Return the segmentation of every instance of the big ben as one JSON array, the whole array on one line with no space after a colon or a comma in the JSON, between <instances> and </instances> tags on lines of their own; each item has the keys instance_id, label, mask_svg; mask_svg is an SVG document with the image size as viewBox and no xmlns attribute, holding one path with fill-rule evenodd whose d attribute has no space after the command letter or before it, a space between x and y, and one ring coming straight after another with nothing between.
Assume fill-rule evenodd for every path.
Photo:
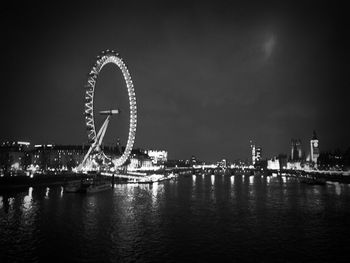
<instances>
[{"instance_id":1,"label":"big ben","mask_svg":"<svg viewBox=\"0 0 350 263\"><path fill-rule=\"evenodd\" d=\"M316 135L316 133L314 130L312 139L310 141L310 145L311 149L310 154L311 152L311 161L316 164L317 164L317 160L319 156L319 142Z\"/></svg>"}]
</instances>

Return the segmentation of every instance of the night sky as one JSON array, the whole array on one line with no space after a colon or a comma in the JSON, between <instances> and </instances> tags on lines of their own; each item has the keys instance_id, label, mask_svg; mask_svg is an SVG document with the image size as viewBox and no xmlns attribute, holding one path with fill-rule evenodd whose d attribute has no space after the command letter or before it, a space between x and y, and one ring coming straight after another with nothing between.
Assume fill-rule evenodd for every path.
<instances>
[{"instance_id":1,"label":"night sky","mask_svg":"<svg viewBox=\"0 0 350 263\"><path fill-rule=\"evenodd\" d=\"M1 8L2 79L0 112L1 116L0 140L25 140L34 143L83 144L87 140L83 115L84 97L84 85L91 67L100 51L108 48L117 50L126 62L133 78L138 104L138 123L135 147L169 150L169 158L189 158L192 154L204 160L213 161L225 157L230 160L249 157L249 140L253 138L263 149L263 157L271 157L280 153L289 153L291 138L300 138L306 151L314 129L318 133L321 151L350 146L349 89L349 47L347 21L348 9L335 1L310 3L251 1L237 3L218 1L126 1L105 3L98 1L92 3L71 1L66 3L49 1L45 6L31 1L25 5L16 4ZM106 138L106 144L113 144L118 136L125 140L127 129L127 95L120 72L112 64L103 69L98 80L96 90L96 106L100 110L120 107L123 113L113 120Z\"/></svg>"}]
</instances>

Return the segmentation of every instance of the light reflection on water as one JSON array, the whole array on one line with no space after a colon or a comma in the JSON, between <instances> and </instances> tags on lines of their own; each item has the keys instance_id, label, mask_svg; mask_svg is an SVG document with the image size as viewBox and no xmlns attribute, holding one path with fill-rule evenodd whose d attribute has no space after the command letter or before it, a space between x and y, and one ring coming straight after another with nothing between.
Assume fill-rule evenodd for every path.
<instances>
[{"instance_id":1,"label":"light reflection on water","mask_svg":"<svg viewBox=\"0 0 350 263\"><path fill-rule=\"evenodd\" d=\"M231 185L233 186L234 185L235 177L234 176L230 176Z\"/></svg>"},{"instance_id":2,"label":"light reflection on water","mask_svg":"<svg viewBox=\"0 0 350 263\"><path fill-rule=\"evenodd\" d=\"M153 184L116 184L113 189L91 195L62 193L62 187L39 188L28 188L24 192L0 194L0 255L5 255L13 261L49 261L53 259L64 261L132 261L162 262L171 260L181 262L194 256L195 261L216 261L219 255L229 262L233 259L240 262L250 261L252 253L250 248L254 247L254 255L258 254L261 261L268 261L272 258L280 262L287 258L294 263L298 259L328 261L342 254L341 247L333 241L338 239L341 245L349 245L350 224L348 218L350 207L350 186L335 183L324 186L311 186L299 183L291 178L238 175L237 176L203 175L179 176L178 181L169 181Z\"/></svg>"},{"instance_id":3,"label":"light reflection on water","mask_svg":"<svg viewBox=\"0 0 350 263\"><path fill-rule=\"evenodd\" d=\"M49 187L46 187L45 198L46 199L50 198L49 197L49 193L50 189Z\"/></svg>"},{"instance_id":4,"label":"light reflection on water","mask_svg":"<svg viewBox=\"0 0 350 263\"><path fill-rule=\"evenodd\" d=\"M31 209L32 205L32 197L33 187L29 187L28 191L28 195L25 196L23 200L23 205L26 210L27 210Z\"/></svg>"},{"instance_id":5,"label":"light reflection on water","mask_svg":"<svg viewBox=\"0 0 350 263\"><path fill-rule=\"evenodd\" d=\"M211 185L214 185L215 181L215 175L212 174L211 177Z\"/></svg>"}]
</instances>

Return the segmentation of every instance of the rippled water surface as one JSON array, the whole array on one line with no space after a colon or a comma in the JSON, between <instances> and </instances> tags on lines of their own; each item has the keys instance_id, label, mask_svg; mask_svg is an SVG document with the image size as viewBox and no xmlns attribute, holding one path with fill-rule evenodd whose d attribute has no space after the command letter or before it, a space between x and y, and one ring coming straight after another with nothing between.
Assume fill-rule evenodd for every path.
<instances>
[{"instance_id":1,"label":"rippled water surface","mask_svg":"<svg viewBox=\"0 0 350 263\"><path fill-rule=\"evenodd\" d=\"M0 262L30 262L34 261L49 262L64 262L71 261L94 262L210 262L220 260L242 262L337 262L341 261L348 262L348 253L350 246L350 185L342 184L328 184L324 186L313 186L301 184L291 178L207 175L182 176L176 180L150 185L118 185L113 189L91 195L62 193L62 187L36 187L14 192L0 192Z\"/></svg>"}]
</instances>

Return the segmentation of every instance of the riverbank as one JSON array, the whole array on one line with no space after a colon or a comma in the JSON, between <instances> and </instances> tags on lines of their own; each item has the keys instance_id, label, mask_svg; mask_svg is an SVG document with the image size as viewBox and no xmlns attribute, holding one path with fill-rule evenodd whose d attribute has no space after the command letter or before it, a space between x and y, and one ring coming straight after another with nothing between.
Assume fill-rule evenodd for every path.
<instances>
[{"instance_id":1,"label":"riverbank","mask_svg":"<svg viewBox=\"0 0 350 263\"><path fill-rule=\"evenodd\" d=\"M81 180L84 175L80 174L72 173L68 173L66 174L37 174L32 177L23 175L13 176L8 176L0 177L0 189L28 187L29 186L46 186L59 185L63 185L67 182L77 180Z\"/></svg>"}]
</instances>

